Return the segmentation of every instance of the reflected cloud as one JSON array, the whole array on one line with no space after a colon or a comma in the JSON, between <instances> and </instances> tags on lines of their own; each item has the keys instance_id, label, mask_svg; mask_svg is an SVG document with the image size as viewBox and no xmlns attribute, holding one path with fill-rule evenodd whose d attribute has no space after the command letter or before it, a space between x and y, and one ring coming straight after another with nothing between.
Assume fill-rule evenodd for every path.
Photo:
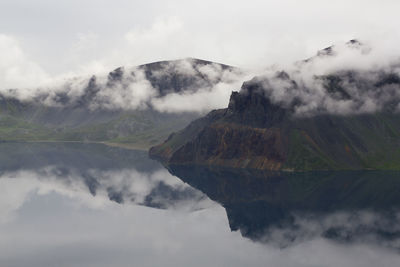
<instances>
[{"instance_id":1,"label":"reflected cloud","mask_svg":"<svg viewBox=\"0 0 400 267\"><path fill-rule=\"evenodd\" d=\"M132 204L164 209L176 209L192 211L215 205L205 195L173 176L158 163L149 159L146 152L142 151L128 150L95 144L28 143L5 143L0 145L1 150L0 157L0 202L1 222L9 222L13 220L18 209L36 195L44 196L54 193L69 198L71 203L95 209L103 209L109 207L111 202L122 204Z\"/></svg>"},{"instance_id":2,"label":"reflected cloud","mask_svg":"<svg viewBox=\"0 0 400 267\"><path fill-rule=\"evenodd\" d=\"M170 166L168 170L148 159L146 153L96 145L25 144L16 146L0 144L0 211L2 215L0 219L0 266L83 266L87 267L128 266L267 266L299 267L320 266L328 267L345 266L357 267L396 266L400 263L399 246L399 213L395 212L399 203L397 191L400 181L396 173L369 172L357 173L318 173L314 174L278 173L263 173L252 171L187 166L178 168ZM24 155L22 164L17 161L20 155Z\"/></svg>"},{"instance_id":3,"label":"reflected cloud","mask_svg":"<svg viewBox=\"0 0 400 267\"><path fill-rule=\"evenodd\" d=\"M159 170L152 173L142 173L132 169L125 169L117 171L104 171L92 169L82 173L75 169L69 169L50 166L35 171L27 170L3 173L0 177L0 209L3 223L11 220L15 212L33 195L46 195L54 193L70 198L74 202L95 209L102 209L109 206L111 201L121 204L134 204L165 209L181 209L194 210L208 207L213 204L206 196L173 176L165 170Z\"/></svg>"}]
</instances>

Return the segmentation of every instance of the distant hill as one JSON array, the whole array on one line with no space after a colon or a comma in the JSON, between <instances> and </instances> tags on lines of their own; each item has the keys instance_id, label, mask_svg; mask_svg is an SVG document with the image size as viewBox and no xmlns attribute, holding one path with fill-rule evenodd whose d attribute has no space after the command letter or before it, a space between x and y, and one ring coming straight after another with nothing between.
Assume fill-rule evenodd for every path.
<instances>
[{"instance_id":1,"label":"distant hill","mask_svg":"<svg viewBox=\"0 0 400 267\"><path fill-rule=\"evenodd\" d=\"M194 119L198 118L201 114L194 112L167 113L159 110L153 106L152 100L160 99L173 93L179 94L183 93L192 94L200 90L209 90L223 79L225 71L231 71L239 75L240 70L230 66L197 59L183 59L181 60L157 62L130 68L118 68L112 71L106 76L93 76L89 78L78 78L69 80L55 88L49 88L38 90L36 94L28 98L20 95L18 90L10 90L8 94L0 94L0 141L64 141L109 142L145 149L162 141L172 132L181 129Z\"/></svg>"}]
</instances>

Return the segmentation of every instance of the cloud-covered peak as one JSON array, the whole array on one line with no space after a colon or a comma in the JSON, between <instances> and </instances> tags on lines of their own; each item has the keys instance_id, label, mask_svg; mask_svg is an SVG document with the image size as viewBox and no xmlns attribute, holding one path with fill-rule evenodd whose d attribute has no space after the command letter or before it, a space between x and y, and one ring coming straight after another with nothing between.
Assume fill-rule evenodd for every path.
<instances>
[{"instance_id":1,"label":"cloud-covered peak","mask_svg":"<svg viewBox=\"0 0 400 267\"><path fill-rule=\"evenodd\" d=\"M352 40L346 43L333 45L317 52L316 56L303 61L297 62L283 71L273 67L265 74L253 79L252 84L256 83L258 88L262 88L263 94L273 102L291 110L295 115L304 116L323 114L332 114L343 115L382 112L400 112L400 54L394 50L389 53L384 53L383 46L372 46L357 40ZM248 86L244 86L243 91L248 91Z\"/></svg>"},{"instance_id":2,"label":"cloud-covered peak","mask_svg":"<svg viewBox=\"0 0 400 267\"><path fill-rule=\"evenodd\" d=\"M371 47L368 45L362 42L357 39L351 39L351 40L345 43L341 43L332 45L318 51L317 51L316 55L313 56L305 60L298 62L297 64L301 65L307 63L313 63L314 61L321 60L331 57L335 57L345 53L359 53L363 55L367 55L371 51Z\"/></svg>"},{"instance_id":3,"label":"cloud-covered peak","mask_svg":"<svg viewBox=\"0 0 400 267\"><path fill-rule=\"evenodd\" d=\"M228 99L231 90L239 88L244 79L245 73L237 68L209 61L192 58L155 62L132 67L120 67L115 69L107 74L71 78L61 81L54 81L46 85L37 88L4 90L0 91L2 95L23 101L43 104L48 106L69 107L85 107L91 110L99 109L118 110L152 109L170 112L201 112L224 107Z\"/></svg>"}]
</instances>

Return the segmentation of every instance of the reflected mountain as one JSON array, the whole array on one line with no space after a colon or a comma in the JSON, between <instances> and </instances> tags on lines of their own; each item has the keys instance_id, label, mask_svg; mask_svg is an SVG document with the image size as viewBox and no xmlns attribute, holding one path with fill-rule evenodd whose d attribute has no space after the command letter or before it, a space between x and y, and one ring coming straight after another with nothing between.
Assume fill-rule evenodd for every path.
<instances>
[{"instance_id":1,"label":"reflected mountain","mask_svg":"<svg viewBox=\"0 0 400 267\"><path fill-rule=\"evenodd\" d=\"M294 243L303 241L317 236L346 242L374 239L391 246L399 247L398 242L400 238L399 215L397 211L400 206L400 172L377 171L299 172L272 172L252 170L193 166L172 165L168 166L170 172L195 188L200 190L213 200L219 202L226 210L231 231L241 230L242 235L256 241L275 242L280 246L287 246Z\"/></svg>"},{"instance_id":2,"label":"reflected mountain","mask_svg":"<svg viewBox=\"0 0 400 267\"><path fill-rule=\"evenodd\" d=\"M197 190L185 184L175 177L171 176L158 162L149 159L145 151L132 150L91 143L10 143L0 143L0 179L30 177L46 184L52 184L55 190L62 188L72 191L79 191L89 193L93 196L104 195L110 200L119 203L133 203L158 208L171 208L186 202L199 203L208 198ZM199 208L198 204L195 208Z\"/></svg>"},{"instance_id":3,"label":"reflected mountain","mask_svg":"<svg viewBox=\"0 0 400 267\"><path fill-rule=\"evenodd\" d=\"M183 208L190 211L206 208L213 205L209 199L219 203L225 208L231 231L239 230L243 236L255 241L284 247L317 238L325 238L342 242L367 242L396 248L400 248L400 178L400 172L391 171L277 172L216 167L169 165L166 170L161 164L148 158L146 151L130 150L98 144L70 143L0 143L0 179L1 187L12 193L15 206L5 205L2 213L7 214L21 206L31 192L52 192L100 205L111 202L142 205L149 207L166 209Z\"/></svg>"}]
</instances>

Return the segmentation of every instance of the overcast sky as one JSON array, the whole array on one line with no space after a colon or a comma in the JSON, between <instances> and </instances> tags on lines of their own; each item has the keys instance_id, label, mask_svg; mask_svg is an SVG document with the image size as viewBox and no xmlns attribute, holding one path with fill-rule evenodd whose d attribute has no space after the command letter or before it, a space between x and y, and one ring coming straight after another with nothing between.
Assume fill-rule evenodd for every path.
<instances>
[{"instance_id":1,"label":"overcast sky","mask_svg":"<svg viewBox=\"0 0 400 267\"><path fill-rule=\"evenodd\" d=\"M335 1L319 0L249 0L245 1L209 0L196 1L188 0L174 0L170 1L152 0L141 1L133 0L57 0L0 0L0 86L18 87L38 83L50 77L67 73L78 74L106 71L122 65L135 65L163 59L173 59L185 57L196 57L244 67L256 67L289 62L311 56L318 50L333 43L345 41L353 38L368 39L391 39L395 42L400 39L398 27L400 20L398 13L400 9L400 0L339 0Z\"/></svg>"}]
</instances>

